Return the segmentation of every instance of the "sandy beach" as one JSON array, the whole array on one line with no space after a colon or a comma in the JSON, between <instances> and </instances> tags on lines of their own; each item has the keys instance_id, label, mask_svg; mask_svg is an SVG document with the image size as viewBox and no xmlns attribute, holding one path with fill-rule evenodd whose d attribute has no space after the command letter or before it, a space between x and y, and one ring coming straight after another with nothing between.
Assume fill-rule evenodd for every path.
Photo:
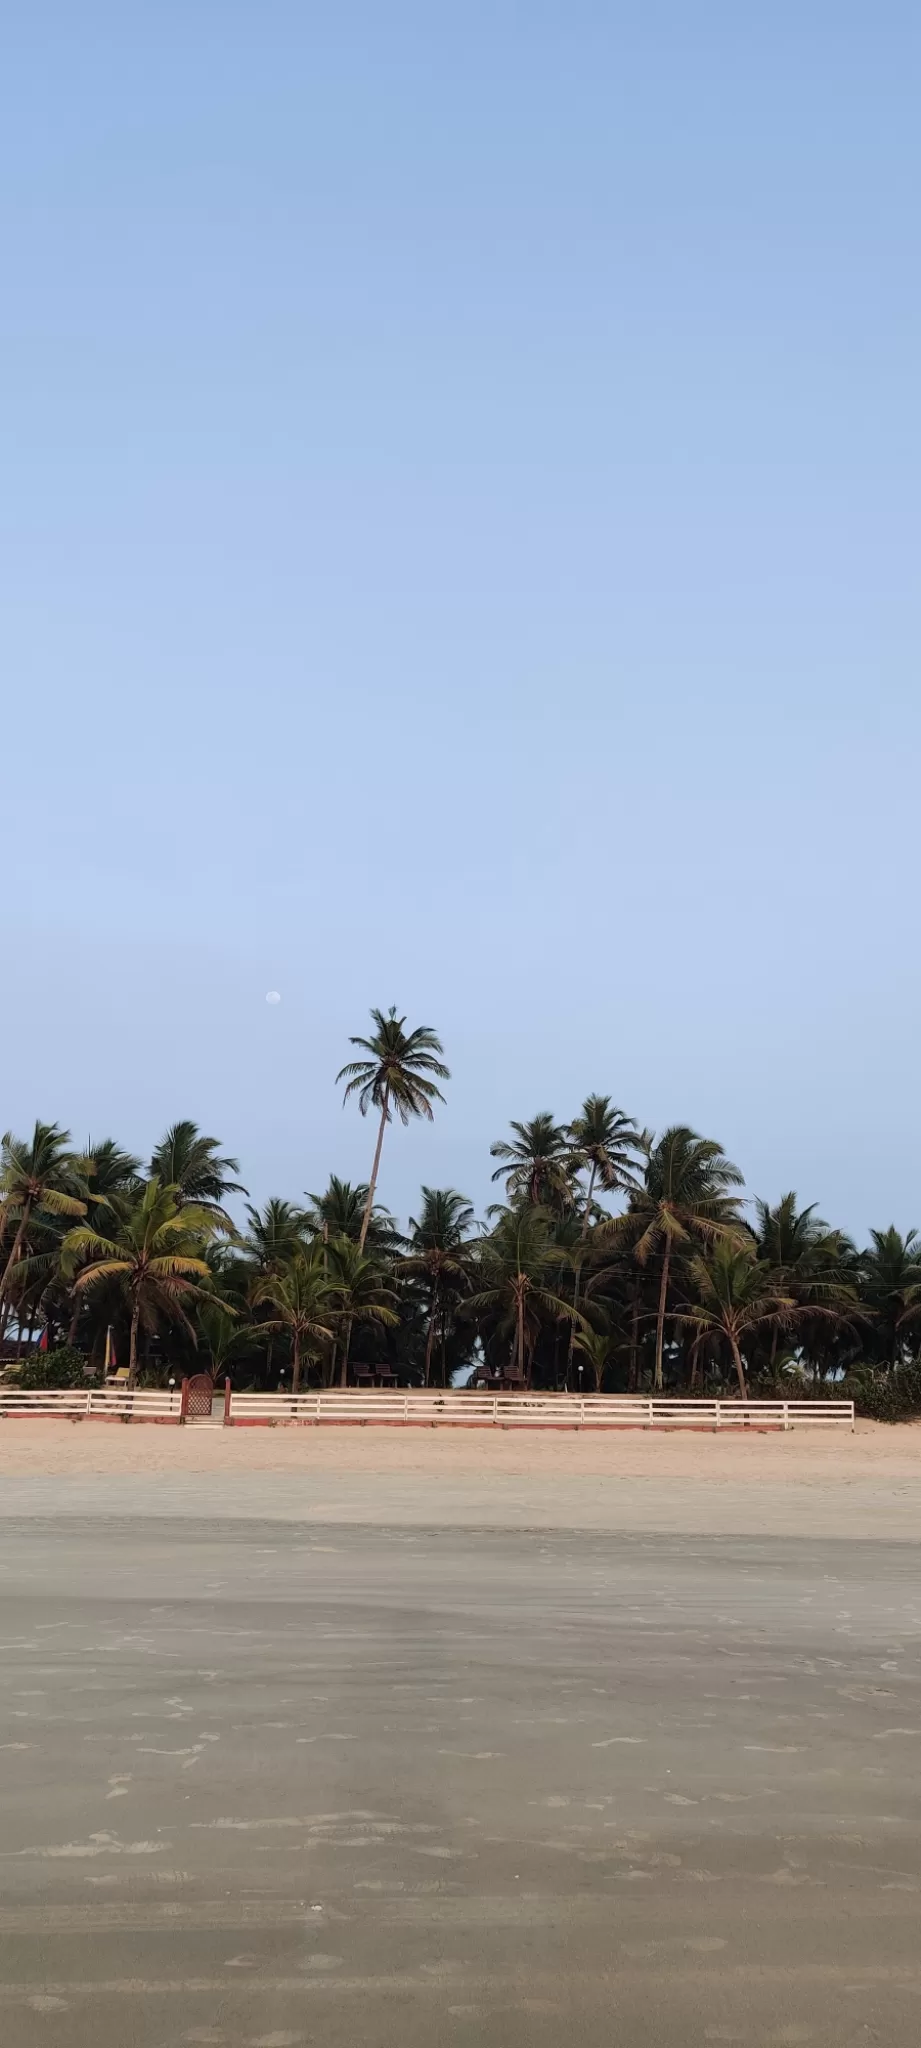
<instances>
[{"instance_id":1,"label":"sandy beach","mask_svg":"<svg viewBox=\"0 0 921 2048\"><path fill-rule=\"evenodd\" d=\"M576 1529L700 1535L917 1541L921 1527L921 1427L876 1425L772 1434L572 1433L336 1427L283 1429L164 1428L153 1425L14 1421L0 1426L0 1518L23 1512L97 1516L293 1521L385 1528Z\"/></svg>"},{"instance_id":2,"label":"sandy beach","mask_svg":"<svg viewBox=\"0 0 921 2048\"><path fill-rule=\"evenodd\" d=\"M233 1432L51 1423L6 1425L0 1434L0 1798L0 2026L14 2048L180 2048L432 2048L554 2048L570 2032L587 2048L625 2041L640 2047L914 2048L921 1988L916 1924L921 1887L921 1620L918 1585L921 1431L901 1429L774 1437L551 1437L360 1429Z\"/></svg>"},{"instance_id":3,"label":"sandy beach","mask_svg":"<svg viewBox=\"0 0 921 2048\"><path fill-rule=\"evenodd\" d=\"M854 1434L844 1427L794 1430L788 1433L624 1431L616 1434L366 1427L174 1429L156 1425L14 1420L0 1423L0 1474L301 1472L445 1475L503 1475L535 1479L578 1476L748 1482L801 1486L838 1479L921 1480L921 1424L890 1426L860 1421Z\"/></svg>"}]
</instances>

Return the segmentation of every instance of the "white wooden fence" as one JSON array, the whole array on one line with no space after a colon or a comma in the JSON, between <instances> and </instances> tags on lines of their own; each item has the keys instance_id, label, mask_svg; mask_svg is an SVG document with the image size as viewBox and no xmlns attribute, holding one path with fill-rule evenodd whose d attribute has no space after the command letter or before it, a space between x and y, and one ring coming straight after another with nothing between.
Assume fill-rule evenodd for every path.
<instances>
[{"instance_id":1,"label":"white wooden fence","mask_svg":"<svg viewBox=\"0 0 921 2048\"><path fill-rule=\"evenodd\" d=\"M23 1391L12 1385L0 1385L0 1419L51 1417L76 1420L93 1419L156 1421L180 1420L180 1389L129 1390L122 1386L102 1388L74 1388L63 1390Z\"/></svg>"},{"instance_id":2,"label":"white wooden fence","mask_svg":"<svg viewBox=\"0 0 921 2048\"><path fill-rule=\"evenodd\" d=\"M422 1390L376 1391L345 1389L313 1391L301 1394L234 1393L224 1413L229 1426L352 1424L360 1425L591 1428L789 1429L804 1426L856 1424L852 1401L691 1400L668 1396L658 1398L598 1395L496 1394L463 1390L440 1392ZM181 1422L181 1390L130 1390L123 1387L35 1391L0 1385L0 1419L49 1417L104 1420Z\"/></svg>"},{"instance_id":3,"label":"white wooden fence","mask_svg":"<svg viewBox=\"0 0 921 2048\"><path fill-rule=\"evenodd\" d=\"M629 1427L648 1428L685 1426L717 1430L749 1426L788 1429L803 1425L855 1424L853 1401L782 1401L700 1400L598 1395L493 1394L463 1390L441 1393L419 1390L393 1392L343 1389L298 1394L232 1394L229 1424L362 1424L580 1428Z\"/></svg>"}]
</instances>

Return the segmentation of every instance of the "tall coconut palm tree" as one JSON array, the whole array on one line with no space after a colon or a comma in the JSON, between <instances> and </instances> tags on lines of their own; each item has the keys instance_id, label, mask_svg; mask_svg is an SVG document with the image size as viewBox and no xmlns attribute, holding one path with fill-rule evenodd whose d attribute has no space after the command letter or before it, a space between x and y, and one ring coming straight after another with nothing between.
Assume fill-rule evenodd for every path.
<instances>
[{"instance_id":1,"label":"tall coconut palm tree","mask_svg":"<svg viewBox=\"0 0 921 2048\"><path fill-rule=\"evenodd\" d=\"M789 1324L795 1306L792 1296L778 1292L776 1276L769 1263L756 1259L753 1247L744 1245L738 1237L724 1236L713 1241L705 1254L699 1254L691 1260L687 1274L698 1300L681 1313L678 1320L700 1334L724 1338L729 1346L742 1397L748 1399L748 1389L741 1347L748 1333L770 1326Z\"/></svg>"},{"instance_id":2,"label":"tall coconut palm tree","mask_svg":"<svg viewBox=\"0 0 921 2048\"><path fill-rule=\"evenodd\" d=\"M352 1329L355 1323L386 1328L397 1327L399 1318L392 1305L396 1297L388 1284L388 1274L379 1258L364 1251L349 1239L340 1238L331 1241L327 1248L329 1280L337 1310L336 1323L341 1349L340 1384L347 1387Z\"/></svg>"},{"instance_id":3,"label":"tall coconut palm tree","mask_svg":"<svg viewBox=\"0 0 921 2048\"><path fill-rule=\"evenodd\" d=\"M508 1203L529 1202L561 1215L572 1209L574 1200L571 1144L566 1128L555 1123L552 1113L541 1112L527 1122L511 1122L512 1139L495 1141L490 1148L491 1156L502 1162L492 1174L493 1182L504 1181Z\"/></svg>"},{"instance_id":4,"label":"tall coconut palm tree","mask_svg":"<svg viewBox=\"0 0 921 2048\"><path fill-rule=\"evenodd\" d=\"M381 1112L373 1164L359 1239L359 1251L364 1251L373 1209L385 1128L395 1109L405 1127L412 1116L433 1119L433 1102L445 1100L431 1076L444 1081L451 1077L440 1057L444 1049L431 1027L417 1027L409 1033L405 1031L406 1016L398 1018L393 1005L386 1016L378 1009L370 1010L374 1031L370 1038L352 1037L349 1042L363 1051L367 1057L346 1063L337 1076L337 1083L346 1081L344 1101L356 1093L363 1117L371 1104Z\"/></svg>"},{"instance_id":5,"label":"tall coconut palm tree","mask_svg":"<svg viewBox=\"0 0 921 2048\"><path fill-rule=\"evenodd\" d=\"M261 1330L286 1331L290 1337L292 1350L292 1394L299 1391L302 1353L316 1354L320 1347L333 1342L336 1290L324 1273L319 1248L315 1246L298 1252L283 1269L267 1273L255 1283L251 1298L254 1306L268 1304L274 1315L259 1325Z\"/></svg>"},{"instance_id":6,"label":"tall coconut palm tree","mask_svg":"<svg viewBox=\"0 0 921 2048\"><path fill-rule=\"evenodd\" d=\"M185 1119L171 1126L154 1150L149 1167L150 1178L158 1178L162 1186L175 1186L179 1205L189 1203L208 1209L219 1227L233 1231L232 1221L222 1205L229 1194L249 1192L240 1182L232 1177L240 1171L238 1159L219 1154L220 1139L203 1135L195 1122Z\"/></svg>"},{"instance_id":7,"label":"tall coconut palm tree","mask_svg":"<svg viewBox=\"0 0 921 2048\"><path fill-rule=\"evenodd\" d=\"M634 1120L612 1105L610 1096L590 1095L584 1102L579 1116L569 1125L570 1169L576 1173L587 1173L587 1180L580 1234L583 1243L587 1238L592 1219L596 1184L607 1193L635 1189L638 1158L648 1144L648 1134L638 1130ZM574 1306L580 1305L581 1260L576 1258L574 1278ZM571 1372L576 1332L575 1324L570 1329L569 1358Z\"/></svg>"},{"instance_id":8,"label":"tall coconut palm tree","mask_svg":"<svg viewBox=\"0 0 921 2048\"><path fill-rule=\"evenodd\" d=\"M909 1332L921 1322L921 1236L913 1227L904 1236L891 1224L886 1230L871 1230L871 1244L860 1258L861 1295L877 1327L879 1348L889 1368L899 1365L904 1356Z\"/></svg>"},{"instance_id":9,"label":"tall coconut palm tree","mask_svg":"<svg viewBox=\"0 0 921 2048\"><path fill-rule=\"evenodd\" d=\"M268 1273L284 1267L303 1249L307 1221L304 1212L290 1201L271 1197L260 1211L251 1205L246 1208L247 1227L242 1237L242 1249L244 1258L261 1273Z\"/></svg>"},{"instance_id":10,"label":"tall coconut palm tree","mask_svg":"<svg viewBox=\"0 0 921 2048\"><path fill-rule=\"evenodd\" d=\"M431 1189L424 1186L422 1190L423 1201L420 1219L410 1218L410 1253L399 1261L402 1272L422 1277L428 1289L428 1322L425 1352L424 1379L426 1386L430 1383L432 1357L437 1325L440 1320L442 1343L442 1383L445 1377L445 1317L447 1296L464 1292L470 1285L472 1258L471 1232L475 1214L466 1197L451 1189Z\"/></svg>"},{"instance_id":11,"label":"tall coconut palm tree","mask_svg":"<svg viewBox=\"0 0 921 2048\"><path fill-rule=\"evenodd\" d=\"M201 1301L211 1284L211 1272L203 1253L217 1226L213 1210L179 1201L177 1189L153 1178L137 1193L111 1197L111 1221L107 1236L89 1226L78 1226L69 1233L62 1248L62 1267L72 1276L74 1289L83 1295L113 1280L118 1281L130 1313L129 1382L134 1385L137 1369L138 1328L157 1329L161 1316L180 1325L194 1342L195 1330L185 1310Z\"/></svg>"},{"instance_id":12,"label":"tall coconut palm tree","mask_svg":"<svg viewBox=\"0 0 921 2048\"><path fill-rule=\"evenodd\" d=\"M528 1202L501 1212L490 1234L479 1245L477 1278L481 1284L463 1306L463 1313L495 1322L500 1333L511 1338L511 1369L530 1382L534 1348L542 1321L574 1322L581 1328L588 1328L584 1318L548 1284L567 1257L552 1241L552 1219L546 1209Z\"/></svg>"},{"instance_id":13,"label":"tall coconut palm tree","mask_svg":"<svg viewBox=\"0 0 921 2048\"><path fill-rule=\"evenodd\" d=\"M853 1280L854 1253L849 1241L817 1215L815 1203L800 1211L795 1192L789 1191L773 1207L759 1199L756 1203L755 1235L759 1259L771 1267L778 1290L791 1296L795 1306L797 1327L817 1327L821 1321L842 1326L860 1309ZM770 1367L773 1372L781 1324L775 1322L771 1336Z\"/></svg>"},{"instance_id":14,"label":"tall coconut palm tree","mask_svg":"<svg viewBox=\"0 0 921 2048\"><path fill-rule=\"evenodd\" d=\"M332 1174L327 1189L321 1194L308 1193L307 1198L312 1206L307 1210L305 1219L307 1231L328 1241L335 1237L345 1237L358 1244L361 1240L369 1193L368 1184L352 1184ZM364 1236L365 1249L369 1247L382 1253L393 1253L403 1241L392 1214L380 1204L373 1204Z\"/></svg>"},{"instance_id":15,"label":"tall coconut palm tree","mask_svg":"<svg viewBox=\"0 0 921 2048\"><path fill-rule=\"evenodd\" d=\"M125 1151L114 1138L110 1137L100 1141L88 1140L79 1164L80 1171L87 1181L91 1206L103 1202L111 1195L137 1188L141 1183L141 1160L134 1155Z\"/></svg>"},{"instance_id":16,"label":"tall coconut palm tree","mask_svg":"<svg viewBox=\"0 0 921 2048\"><path fill-rule=\"evenodd\" d=\"M626 1215L599 1226L602 1233L627 1233L634 1241L634 1256L642 1267L656 1251L662 1255L656 1322L654 1384L657 1391L663 1387L664 1334L672 1260L676 1249L694 1243L713 1243L718 1237L743 1233L737 1198L730 1191L742 1183L742 1174L725 1156L717 1142L703 1139L688 1126L671 1126L649 1150L642 1188L633 1195Z\"/></svg>"},{"instance_id":17,"label":"tall coconut palm tree","mask_svg":"<svg viewBox=\"0 0 921 2048\"><path fill-rule=\"evenodd\" d=\"M586 1189L582 1220L582 1235L588 1234L596 1185L608 1193L635 1188L637 1161L643 1150L645 1134L638 1129L633 1119L613 1105L609 1096L591 1095L584 1102L580 1113L569 1126L570 1162L574 1171L587 1174Z\"/></svg>"},{"instance_id":18,"label":"tall coconut palm tree","mask_svg":"<svg viewBox=\"0 0 921 2048\"><path fill-rule=\"evenodd\" d=\"M87 1184L71 1149L71 1134L57 1125L36 1121L31 1140L22 1140L7 1131L0 1142L0 1241L11 1241L0 1282L0 1337L5 1330L8 1311L8 1286L12 1272L22 1258L27 1242L31 1217L72 1219L85 1215L88 1196Z\"/></svg>"}]
</instances>

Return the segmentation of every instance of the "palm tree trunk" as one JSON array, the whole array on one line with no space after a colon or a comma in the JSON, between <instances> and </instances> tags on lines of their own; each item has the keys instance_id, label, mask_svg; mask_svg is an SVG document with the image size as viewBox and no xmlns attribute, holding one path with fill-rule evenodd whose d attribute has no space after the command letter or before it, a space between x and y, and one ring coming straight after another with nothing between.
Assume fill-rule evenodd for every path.
<instances>
[{"instance_id":1,"label":"palm tree trunk","mask_svg":"<svg viewBox=\"0 0 921 2048\"><path fill-rule=\"evenodd\" d=\"M663 1257L663 1263L657 1314L654 1391L661 1392L663 1387L663 1366L664 1332L670 1259L670 1242L666 1239Z\"/></svg>"},{"instance_id":2,"label":"palm tree trunk","mask_svg":"<svg viewBox=\"0 0 921 2048\"><path fill-rule=\"evenodd\" d=\"M591 1214L591 1207L597 1170L596 1161L592 1163L580 1235L580 1240L583 1244L587 1238ZM574 1320L570 1327L567 1374L567 1388L570 1383L572 1375L576 1329L576 1324ZM581 1267L576 1262L574 1281L573 1307L577 1310L579 1306Z\"/></svg>"},{"instance_id":3,"label":"palm tree trunk","mask_svg":"<svg viewBox=\"0 0 921 2048\"><path fill-rule=\"evenodd\" d=\"M748 1388L746 1382L744 1368L738 1344L735 1335L730 1330L729 1338L738 1379L740 1392L743 1399L748 1400Z\"/></svg>"},{"instance_id":4,"label":"palm tree trunk","mask_svg":"<svg viewBox=\"0 0 921 2048\"><path fill-rule=\"evenodd\" d=\"M431 1362L434 1344L437 1303L437 1292L433 1291L431 1303L431 1310L428 1328L425 1353L424 1384L427 1388L430 1383Z\"/></svg>"},{"instance_id":5,"label":"palm tree trunk","mask_svg":"<svg viewBox=\"0 0 921 2048\"><path fill-rule=\"evenodd\" d=\"M385 1088L380 1122L372 1170L359 1239L359 1251L363 1253L371 1218L378 1175L385 1127L388 1117L388 1107L389 1091Z\"/></svg>"},{"instance_id":6,"label":"palm tree trunk","mask_svg":"<svg viewBox=\"0 0 921 2048\"><path fill-rule=\"evenodd\" d=\"M583 1241L587 1236L591 1213L591 1208L597 1169L596 1161L593 1161L590 1176L583 1215L581 1235Z\"/></svg>"},{"instance_id":7,"label":"palm tree trunk","mask_svg":"<svg viewBox=\"0 0 921 2048\"><path fill-rule=\"evenodd\" d=\"M523 1294L519 1291L517 1307L516 1346L516 1367L520 1374L525 1377L524 1322L524 1307Z\"/></svg>"},{"instance_id":8,"label":"palm tree trunk","mask_svg":"<svg viewBox=\"0 0 921 2048\"><path fill-rule=\"evenodd\" d=\"M630 1363L628 1378L628 1391L634 1394L637 1390L638 1380L639 1353L638 1336L640 1283L638 1277L634 1283L631 1317Z\"/></svg>"},{"instance_id":9,"label":"palm tree trunk","mask_svg":"<svg viewBox=\"0 0 921 2048\"><path fill-rule=\"evenodd\" d=\"M350 1342L352 1326L352 1320L350 1316L346 1323L343 1338L342 1361L340 1375L340 1387L345 1388L348 1384L348 1369Z\"/></svg>"},{"instance_id":10,"label":"palm tree trunk","mask_svg":"<svg viewBox=\"0 0 921 2048\"><path fill-rule=\"evenodd\" d=\"M11 1250L4 1269L2 1281L0 1281L0 1337L4 1336L9 1313L6 1295L7 1284L11 1270L17 1262L28 1225L31 1211L31 1198L27 1197L24 1203L22 1215L15 1234Z\"/></svg>"},{"instance_id":11,"label":"palm tree trunk","mask_svg":"<svg viewBox=\"0 0 921 2048\"><path fill-rule=\"evenodd\" d=\"M441 1387L446 1388L446 1320L444 1308L442 1308L440 1323L441 1355Z\"/></svg>"},{"instance_id":12,"label":"palm tree trunk","mask_svg":"<svg viewBox=\"0 0 921 2048\"><path fill-rule=\"evenodd\" d=\"M133 1307L130 1328L129 1355L129 1385L134 1386L137 1367L137 1341L140 1312L140 1305L137 1300Z\"/></svg>"},{"instance_id":13,"label":"palm tree trunk","mask_svg":"<svg viewBox=\"0 0 921 2048\"><path fill-rule=\"evenodd\" d=\"M296 1395L299 1391L300 1375L300 1357L299 1334L295 1328L292 1333L292 1394Z\"/></svg>"}]
</instances>

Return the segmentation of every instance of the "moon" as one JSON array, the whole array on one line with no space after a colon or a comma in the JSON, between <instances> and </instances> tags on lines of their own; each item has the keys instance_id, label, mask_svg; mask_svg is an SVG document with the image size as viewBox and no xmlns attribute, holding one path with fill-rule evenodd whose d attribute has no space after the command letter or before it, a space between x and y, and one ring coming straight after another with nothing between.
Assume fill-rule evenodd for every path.
<instances>
[{"instance_id":1,"label":"moon","mask_svg":"<svg viewBox=\"0 0 921 2048\"><path fill-rule=\"evenodd\" d=\"M271 990L266 993L265 999L266 1003L273 1006L279 1004L281 1000L281 996L279 992L275 990Z\"/></svg>"}]
</instances>

